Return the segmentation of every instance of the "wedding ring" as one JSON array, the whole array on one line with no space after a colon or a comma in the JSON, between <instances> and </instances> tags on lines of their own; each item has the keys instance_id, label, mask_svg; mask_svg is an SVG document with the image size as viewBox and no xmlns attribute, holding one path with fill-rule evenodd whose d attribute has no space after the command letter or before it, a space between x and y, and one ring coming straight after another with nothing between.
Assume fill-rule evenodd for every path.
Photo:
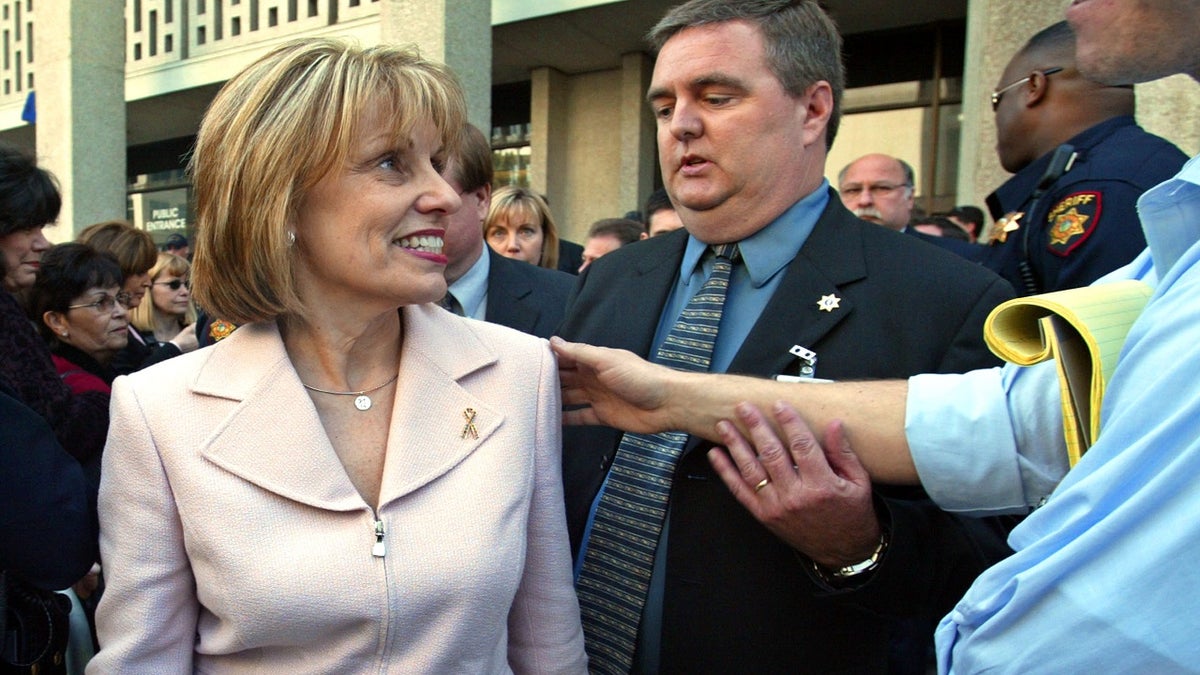
<instances>
[{"instance_id":1,"label":"wedding ring","mask_svg":"<svg viewBox=\"0 0 1200 675\"><path fill-rule=\"evenodd\" d=\"M763 479L755 485L754 489L755 493L759 492L771 482L769 477Z\"/></svg>"}]
</instances>

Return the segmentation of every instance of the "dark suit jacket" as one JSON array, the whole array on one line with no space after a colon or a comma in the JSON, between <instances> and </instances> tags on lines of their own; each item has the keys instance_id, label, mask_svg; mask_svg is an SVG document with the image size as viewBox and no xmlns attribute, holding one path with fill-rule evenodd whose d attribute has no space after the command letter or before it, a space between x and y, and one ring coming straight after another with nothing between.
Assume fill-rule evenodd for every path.
<instances>
[{"instance_id":1,"label":"dark suit jacket","mask_svg":"<svg viewBox=\"0 0 1200 675\"><path fill-rule=\"evenodd\" d=\"M0 569L10 571L40 588L49 589L63 588L80 579L98 557L95 504L98 481L88 482L84 467L64 451L44 419L13 396L16 392L0 383L0 473L4 478L4 486L0 493Z\"/></svg>"},{"instance_id":2,"label":"dark suit jacket","mask_svg":"<svg viewBox=\"0 0 1200 675\"><path fill-rule=\"evenodd\" d=\"M893 540L882 564L859 589L838 591L817 582L805 560L761 526L732 497L708 464L700 439L691 438L675 471L670 507L661 658L663 672L884 672L890 622L879 613L931 615L946 611L984 567L1005 554L1002 535L986 524L952 518L918 495L882 496L876 501L890 520ZM797 372L799 365L788 349L797 344L817 352L816 377L836 379L899 378L922 372L957 372L996 363L982 343L982 324L991 308L1014 294L1008 284L983 268L897 233L854 218L835 194L728 370L762 376ZM682 230L615 251L594 263L581 275L559 334L566 339L626 349L647 357L665 300L677 276L688 233ZM571 427L564 434L564 475L569 527L576 552L589 508L611 463L621 434L606 427ZM840 309L821 312L817 300L831 292L840 298Z\"/></svg>"},{"instance_id":3,"label":"dark suit jacket","mask_svg":"<svg viewBox=\"0 0 1200 675\"><path fill-rule=\"evenodd\" d=\"M908 226L904 231L904 233L960 256L972 262L978 263L982 260L986 247L981 245L946 237L932 236Z\"/></svg>"},{"instance_id":4,"label":"dark suit jacket","mask_svg":"<svg viewBox=\"0 0 1200 675\"><path fill-rule=\"evenodd\" d=\"M557 269L573 276L578 274L578 270L582 263L583 246L574 242L560 238L559 243L559 260Z\"/></svg>"},{"instance_id":5,"label":"dark suit jacket","mask_svg":"<svg viewBox=\"0 0 1200 675\"><path fill-rule=\"evenodd\" d=\"M571 275L559 271L542 268L497 254L488 246L483 247L489 259L486 321L502 325L543 338L549 338L563 318L567 299L576 279Z\"/></svg>"}]
</instances>

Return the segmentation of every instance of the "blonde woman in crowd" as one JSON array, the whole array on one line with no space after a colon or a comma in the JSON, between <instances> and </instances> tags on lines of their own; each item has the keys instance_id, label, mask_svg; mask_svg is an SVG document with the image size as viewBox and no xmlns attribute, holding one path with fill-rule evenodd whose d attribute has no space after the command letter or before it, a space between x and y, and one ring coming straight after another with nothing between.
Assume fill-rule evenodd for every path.
<instances>
[{"instance_id":1,"label":"blonde woman in crowd","mask_svg":"<svg viewBox=\"0 0 1200 675\"><path fill-rule=\"evenodd\" d=\"M101 548L109 585L97 613L101 650L89 667L90 673L508 673L583 673L586 669L562 501L559 397L555 363L546 342L499 326L456 316L435 304L446 292L442 236L447 218L462 202L441 175L444 157L456 147L466 117L463 93L448 69L390 44L363 49L332 40L303 40L279 46L225 84L202 120L192 160L197 220L192 276L197 302L241 327L216 345L116 380L100 501Z\"/></svg>"},{"instance_id":2,"label":"blonde woman in crowd","mask_svg":"<svg viewBox=\"0 0 1200 675\"><path fill-rule=\"evenodd\" d=\"M521 260L548 269L558 269L559 239L556 225L545 200L536 193L526 188L507 186L494 191L489 212L483 226L485 239L493 250L506 257Z\"/></svg>"},{"instance_id":3,"label":"blonde woman in crowd","mask_svg":"<svg viewBox=\"0 0 1200 675\"><path fill-rule=\"evenodd\" d=\"M148 297L133 310L131 320L134 327L140 332L144 342L149 345L168 343L176 339L185 328L194 324L196 320L196 309L191 297L189 274L191 266L187 260L179 256L165 252L159 253L155 265L150 271L150 285Z\"/></svg>"}]
</instances>

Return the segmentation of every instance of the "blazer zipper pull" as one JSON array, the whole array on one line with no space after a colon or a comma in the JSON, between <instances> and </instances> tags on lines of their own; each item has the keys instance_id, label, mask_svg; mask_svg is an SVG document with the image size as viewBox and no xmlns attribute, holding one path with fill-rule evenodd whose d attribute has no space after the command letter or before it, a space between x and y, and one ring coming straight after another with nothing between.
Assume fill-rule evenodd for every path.
<instances>
[{"instance_id":1,"label":"blazer zipper pull","mask_svg":"<svg viewBox=\"0 0 1200 675\"><path fill-rule=\"evenodd\" d=\"M372 548L372 556L383 558L386 552L384 541L385 532L384 531L384 525L382 520L376 519L374 522L374 531L376 540Z\"/></svg>"}]
</instances>

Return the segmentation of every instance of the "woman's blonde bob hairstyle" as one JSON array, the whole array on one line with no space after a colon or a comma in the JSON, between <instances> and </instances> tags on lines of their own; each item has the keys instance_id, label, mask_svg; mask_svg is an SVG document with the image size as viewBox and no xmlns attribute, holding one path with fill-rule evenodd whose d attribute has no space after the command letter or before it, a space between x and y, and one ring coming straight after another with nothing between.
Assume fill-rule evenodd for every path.
<instances>
[{"instance_id":1,"label":"woman's blonde bob hairstyle","mask_svg":"<svg viewBox=\"0 0 1200 675\"><path fill-rule=\"evenodd\" d=\"M201 123L189 168L195 189L197 223L192 276L197 302L214 316L239 324L305 313L294 279L296 260L290 246L293 229L306 194L328 173L345 165L365 113L375 110L392 122L396 147L407 147L418 124L433 123L448 155L456 150L466 117L465 99L456 77L443 65L422 59L414 49L386 45L364 48L334 39L303 39L277 47L226 83L212 102Z\"/></svg>"},{"instance_id":2,"label":"woman's blonde bob hairstyle","mask_svg":"<svg viewBox=\"0 0 1200 675\"><path fill-rule=\"evenodd\" d=\"M514 219L534 221L540 224L543 236L541 256L538 266L549 269L557 269L559 254L559 238L556 225L547 203L539 194L527 188L516 186L505 186L495 191L483 227L485 239L489 228L500 219L507 221Z\"/></svg>"},{"instance_id":3,"label":"woman's blonde bob hairstyle","mask_svg":"<svg viewBox=\"0 0 1200 675\"><path fill-rule=\"evenodd\" d=\"M186 281L189 277L191 266L186 259L170 253L160 252L154 265L149 271L150 278L152 284L157 283L160 277L170 275ZM153 298L152 288L140 305L130 311L130 323L141 332L153 332L155 327L155 321L160 312L154 305ZM197 312L194 300L190 298L184 316L180 318L180 329L196 322L197 318Z\"/></svg>"}]
</instances>

